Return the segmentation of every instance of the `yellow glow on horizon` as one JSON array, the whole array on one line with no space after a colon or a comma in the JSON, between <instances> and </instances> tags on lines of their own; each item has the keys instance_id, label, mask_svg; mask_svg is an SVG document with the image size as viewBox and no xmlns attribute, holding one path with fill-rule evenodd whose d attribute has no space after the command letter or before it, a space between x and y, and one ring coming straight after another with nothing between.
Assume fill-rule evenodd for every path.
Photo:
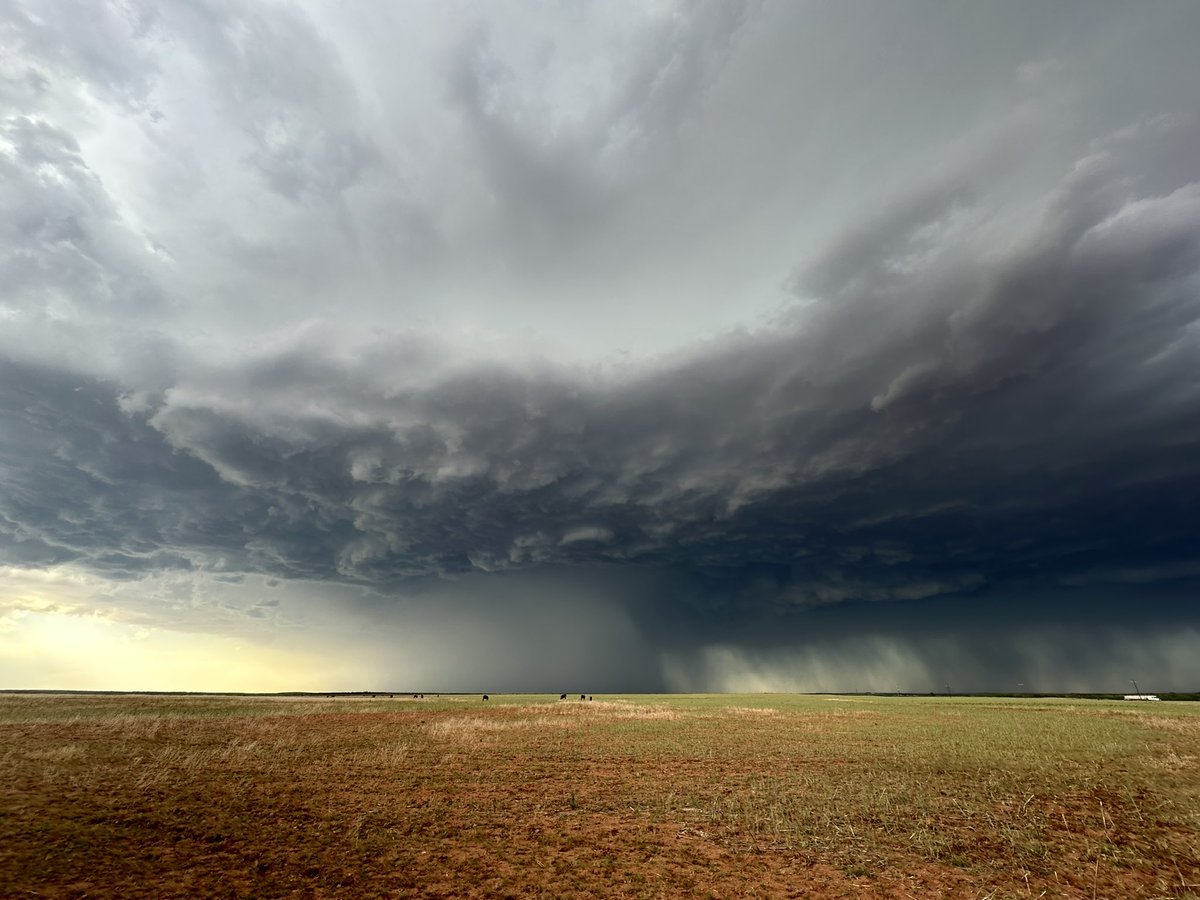
<instances>
[{"instance_id":1,"label":"yellow glow on horizon","mask_svg":"<svg viewBox=\"0 0 1200 900\"><path fill-rule=\"evenodd\" d=\"M260 590L252 584L223 589L234 591L233 602L214 623L214 630L190 629L152 620L156 610L170 611L171 604L161 599L192 576L172 574L130 582L110 582L71 564L39 569L0 566L0 689L250 692L358 690L370 687L376 675L369 654L344 652L344 646L326 631L291 628L279 633L267 625L252 625L235 611L237 601L253 601ZM213 609L223 609L222 595L209 598ZM235 630L219 634L217 622ZM200 580L201 590L212 590L213 585Z\"/></svg>"},{"instance_id":2,"label":"yellow glow on horizon","mask_svg":"<svg viewBox=\"0 0 1200 900\"><path fill-rule=\"evenodd\" d=\"M43 569L0 566L0 616L7 610L70 612L95 590L97 585L94 579L79 571L67 566Z\"/></svg>"},{"instance_id":3,"label":"yellow glow on horizon","mask_svg":"<svg viewBox=\"0 0 1200 900\"><path fill-rule=\"evenodd\" d=\"M99 616L19 609L0 615L0 688L14 689L144 690L268 692L290 690L331 690L348 675L343 666L332 672L313 656L258 644L241 638L179 632L115 622Z\"/></svg>"}]
</instances>

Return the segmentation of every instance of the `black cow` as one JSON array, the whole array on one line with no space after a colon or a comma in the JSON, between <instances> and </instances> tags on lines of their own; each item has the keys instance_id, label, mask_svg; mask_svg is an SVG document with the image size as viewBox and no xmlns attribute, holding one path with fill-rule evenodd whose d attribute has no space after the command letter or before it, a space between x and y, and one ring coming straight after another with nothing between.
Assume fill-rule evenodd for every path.
<instances>
[{"instance_id":1,"label":"black cow","mask_svg":"<svg viewBox=\"0 0 1200 900\"><path fill-rule=\"evenodd\" d=\"M489 701L489 699L490 699L488 694L483 694L482 699L484 701Z\"/></svg>"}]
</instances>

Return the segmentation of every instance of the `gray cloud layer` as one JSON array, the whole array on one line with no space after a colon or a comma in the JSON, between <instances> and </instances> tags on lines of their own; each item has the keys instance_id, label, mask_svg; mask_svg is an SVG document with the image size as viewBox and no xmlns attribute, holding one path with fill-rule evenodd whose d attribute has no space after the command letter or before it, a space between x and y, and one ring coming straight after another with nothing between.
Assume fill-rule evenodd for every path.
<instances>
[{"instance_id":1,"label":"gray cloud layer","mask_svg":"<svg viewBox=\"0 0 1200 900\"><path fill-rule=\"evenodd\" d=\"M933 594L1002 580L1138 580L1187 574L1196 557L1188 510L1197 497L1197 347L1200 187L1191 182L1159 196L1134 193L1121 162L1101 153L1079 162L1017 238L1000 244L964 196L935 187L846 238L794 280L806 301L782 313L773 328L726 337L659 365L621 374L498 363L422 373L438 348L419 342L380 342L354 361L332 359L310 343L217 369L194 365L180 385L135 395L110 382L86 381L10 362L6 379L10 476L32 500L4 511L16 530L39 542L34 558L83 557L100 564L134 548L152 565L202 550L271 573L386 582L411 576L574 563L610 563L707 568L785 567L799 602Z\"/></svg>"}]
</instances>

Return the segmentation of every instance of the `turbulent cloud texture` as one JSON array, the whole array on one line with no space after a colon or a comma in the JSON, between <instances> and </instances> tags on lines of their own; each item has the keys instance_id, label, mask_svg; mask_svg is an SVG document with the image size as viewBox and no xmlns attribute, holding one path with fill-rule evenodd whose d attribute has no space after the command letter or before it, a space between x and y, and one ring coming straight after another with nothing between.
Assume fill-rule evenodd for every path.
<instances>
[{"instance_id":1,"label":"turbulent cloud texture","mask_svg":"<svg viewBox=\"0 0 1200 900\"><path fill-rule=\"evenodd\" d=\"M1200 75L1182 34L1200 23L1189 4L1150 3L1145 17L1118 6L875 7L881 20L807 3L502 11L412 5L376 29L322 7L215 4L5 8L0 171L0 561L14 572L61 568L147 591L100 591L75 606L196 631L236 631L212 606L263 619L262 591L289 592L314 623L323 590L344 649L376 627L400 637L414 615L451 657L469 647L477 667L379 665L387 677L557 687L556 676L633 688L941 687L951 668L977 689L1023 680L1079 690L1136 666L1179 688L1200 675L1184 662L1195 645L1200 461L1200 111L1178 78ZM223 583L257 587L184 617L156 587L172 579L208 596ZM1078 654L1075 672L1046 662L1074 640L1113 652ZM1009 652L990 655L984 637L1019 610L1022 626L1002 629ZM518 666L523 645L574 649ZM561 622L539 632L542 617L576 617L589 641ZM413 51L389 55L381 30ZM1119 613L1135 597L1147 620Z\"/></svg>"}]
</instances>

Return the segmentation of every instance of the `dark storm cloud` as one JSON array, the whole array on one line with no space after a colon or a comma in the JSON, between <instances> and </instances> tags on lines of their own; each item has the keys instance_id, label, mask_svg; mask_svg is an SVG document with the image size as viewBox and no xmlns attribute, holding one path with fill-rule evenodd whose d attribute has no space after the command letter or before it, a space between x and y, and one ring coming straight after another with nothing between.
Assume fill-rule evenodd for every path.
<instances>
[{"instance_id":1,"label":"dark storm cloud","mask_svg":"<svg viewBox=\"0 0 1200 900\"><path fill-rule=\"evenodd\" d=\"M130 571L177 563L387 585L422 576L596 565L685 572L703 596L732 610L878 599L904 600L1002 587L1171 581L1194 578L1197 547L1191 513L1200 497L1200 382L1197 377L1200 187L1189 181L1157 195L1139 191L1132 155L1103 148L1079 162L1012 237L989 226L987 200L937 184L849 235L793 279L801 300L770 329L727 336L680 358L621 375L552 366L439 366L435 344L385 342L354 360L339 360L308 345L220 370L193 367L188 378L166 391L122 400L120 387L10 365L6 378L5 522L11 552L32 563L75 558L96 567Z\"/></svg>"},{"instance_id":2,"label":"dark storm cloud","mask_svg":"<svg viewBox=\"0 0 1200 900\"><path fill-rule=\"evenodd\" d=\"M281 495L273 501L222 482L213 470L187 453L177 453L130 408L131 397L89 377L7 362L0 365L0 404L5 426L0 437L0 533L6 561L32 566L74 561L109 577L132 578L163 570L253 571L262 568L295 577L329 570L329 561L321 559L320 543L336 533L318 511Z\"/></svg>"},{"instance_id":3,"label":"dark storm cloud","mask_svg":"<svg viewBox=\"0 0 1200 900\"><path fill-rule=\"evenodd\" d=\"M104 611L140 626L297 636L305 627L392 660L470 689L478 672L509 673L508 687L536 688L566 669L610 686L807 685L840 672L910 673L912 686L1026 677L1040 665L1052 690L1051 647L1068 648L1079 678L1109 679L1159 652L1163 676L1186 682L1200 560L1192 513L1200 496L1200 126L1195 99L1195 4L1009 3L950 10L939 4L737 3L455 7L431 2L370 11L316 4L148 3L106 6L10 2L0 18L0 560L0 600L24 608Z\"/></svg>"}]
</instances>

